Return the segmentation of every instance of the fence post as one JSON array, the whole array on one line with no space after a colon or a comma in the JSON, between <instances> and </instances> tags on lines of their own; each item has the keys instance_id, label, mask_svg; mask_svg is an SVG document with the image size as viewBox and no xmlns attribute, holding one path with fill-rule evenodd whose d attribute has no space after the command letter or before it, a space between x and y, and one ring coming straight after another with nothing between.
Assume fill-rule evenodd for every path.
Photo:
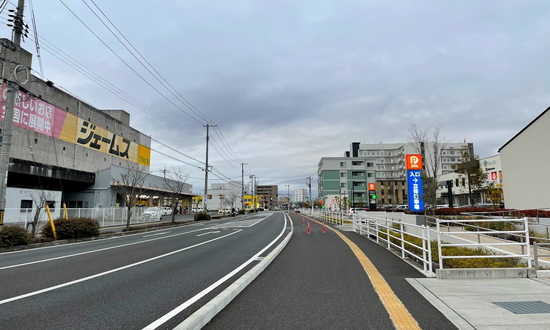
<instances>
[{"instance_id":1,"label":"fence post","mask_svg":"<svg viewBox=\"0 0 550 330\"><path fill-rule=\"evenodd\" d=\"M528 218L526 217L524 218L524 222L525 234L526 242L527 254L526 252L528 264L528 268L531 268L532 266L530 255L530 242L529 233Z\"/></svg>"},{"instance_id":2,"label":"fence post","mask_svg":"<svg viewBox=\"0 0 550 330\"><path fill-rule=\"evenodd\" d=\"M388 220L386 217L386 223L385 223L387 239L387 247L389 251L391 249L390 238L390 231L388 225Z\"/></svg>"},{"instance_id":3,"label":"fence post","mask_svg":"<svg viewBox=\"0 0 550 330\"><path fill-rule=\"evenodd\" d=\"M431 230L429 226L427 227L426 236L427 245L428 257L428 267L430 276L432 276L433 273L432 258L431 244L430 233Z\"/></svg>"},{"instance_id":4,"label":"fence post","mask_svg":"<svg viewBox=\"0 0 550 330\"><path fill-rule=\"evenodd\" d=\"M403 229L403 224L401 218L399 223L400 229L400 233L401 245L402 257L404 260L405 256L405 243Z\"/></svg>"},{"instance_id":5,"label":"fence post","mask_svg":"<svg viewBox=\"0 0 550 330\"><path fill-rule=\"evenodd\" d=\"M538 250L537 241L534 241L533 245L534 251L534 259L535 269L538 270Z\"/></svg>"},{"instance_id":6,"label":"fence post","mask_svg":"<svg viewBox=\"0 0 550 330\"><path fill-rule=\"evenodd\" d=\"M443 260L441 244L440 222L440 219L436 219L437 227L436 226L437 230L438 250L439 264L439 269L443 269Z\"/></svg>"}]
</instances>

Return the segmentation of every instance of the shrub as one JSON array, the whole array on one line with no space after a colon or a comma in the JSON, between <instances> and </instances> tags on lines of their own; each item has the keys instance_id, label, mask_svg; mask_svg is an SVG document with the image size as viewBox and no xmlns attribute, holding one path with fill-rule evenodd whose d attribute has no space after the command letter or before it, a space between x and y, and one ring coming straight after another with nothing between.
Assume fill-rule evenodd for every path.
<instances>
[{"instance_id":1,"label":"shrub","mask_svg":"<svg viewBox=\"0 0 550 330\"><path fill-rule=\"evenodd\" d=\"M97 220L89 218L79 218L65 219L62 218L54 220L54 224L56 231L58 239L73 239L97 236L99 236L99 224ZM53 238L53 234L52 229L49 223L47 223L42 230L42 236L47 237Z\"/></svg>"},{"instance_id":2,"label":"shrub","mask_svg":"<svg viewBox=\"0 0 550 330\"><path fill-rule=\"evenodd\" d=\"M19 245L26 245L32 242L31 238L27 231L23 228L19 226L15 225L5 225L0 231L0 247L11 247Z\"/></svg>"},{"instance_id":3,"label":"shrub","mask_svg":"<svg viewBox=\"0 0 550 330\"><path fill-rule=\"evenodd\" d=\"M202 213L196 213L194 216L194 221L207 220L211 220L211 215L205 212L200 212Z\"/></svg>"}]
</instances>

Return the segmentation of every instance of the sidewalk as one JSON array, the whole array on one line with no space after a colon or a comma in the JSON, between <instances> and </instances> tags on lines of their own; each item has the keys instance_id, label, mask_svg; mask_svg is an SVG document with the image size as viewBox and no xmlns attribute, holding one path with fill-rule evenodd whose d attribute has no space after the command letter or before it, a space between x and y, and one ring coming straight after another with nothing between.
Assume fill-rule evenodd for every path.
<instances>
[{"instance_id":1,"label":"sidewalk","mask_svg":"<svg viewBox=\"0 0 550 330\"><path fill-rule=\"evenodd\" d=\"M550 281L543 279L530 279L524 278L520 279L462 280L443 280L432 278L415 278L407 280L410 284L460 329L504 330L509 329L528 329L532 330L541 329L550 330Z\"/></svg>"}]
</instances>

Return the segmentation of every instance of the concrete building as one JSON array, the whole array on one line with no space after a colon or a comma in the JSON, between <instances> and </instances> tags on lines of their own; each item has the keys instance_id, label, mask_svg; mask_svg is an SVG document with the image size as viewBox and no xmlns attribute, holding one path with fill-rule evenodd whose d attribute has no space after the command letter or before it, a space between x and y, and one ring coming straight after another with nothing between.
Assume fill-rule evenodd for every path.
<instances>
[{"instance_id":1,"label":"concrete building","mask_svg":"<svg viewBox=\"0 0 550 330\"><path fill-rule=\"evenodd\" d=\"M485 206L489 206L493 204L498 207L503 201L499 201L497 204L493 203L488 196L488 189L491 185L502 184L502 174L500 156L497 155L484 158L479 160L479 164L482 171L486 177L486 181L482 190L476 191L472 191L473 203L469 198L470 190L467 175L459 173L449 173L442 175L438 178L438 184L437 197L439 205L453 205L453 207L474 204ZM449 200L449 196L453 196L452 201ZM449 191L449 186L452 189Z\"/></svg>"},{"instance_id":2,"label":"concrete building","mask_svg":"<svg viewBox=\"0 0 550 330\"><path fill-rule=\"evenodd\" d=\"M345 209L352 207L368 207L367 184L375 182L376 178L373 164L368 162L368 158L360 157L351 158L341 157L322 157L318 165L318 190L319 196L324 200L325 206L332 210Z\"/></svg>"},{"instance_id":3,"label":"concrete building","mask_svg":"<svg viewBox=\"0 0 550 330\"><path fill-rule=\"evenodd\" d=\"M299 189L295 189L295 198L294 202L304 202L309 200L309 194L308 189L302 188L297 188Z\"/></svg>"},{"instance_id":4,"label":"concrete building","mask_svg":"<svg viewBox=\"0 0 550 330\"><path fill-rule=\"evenodd\" d=\"M243 187L240 181L231 181L227 183L213 183L209 189L208 188L207 205L209 210L218 210L226 208L232 209L233 207L241 209L242 205L242 198Z\"/></svg>"},{"instance_id":5,"label":"concrete building","mask_svg":"<svg viewBox=\"0 0 550 330\"><path fill-rule=\"evenodd\" d=\"M550 171L547 170L550 163L550 108L548 108L538 116L508 141L498 150L501 160L503 179L503 189L506 208L519 209L527 209L550 208Z\"/></svg>"},{"instance_id":6,"label":"concrete building","mask_svg":"<svg viewBox=\"0 0 550 330\"><path fill-rule=\"evenodd\" d=\"M256 185L256 193L258 197L259 206L267 210L275 210L277 205L278 185Z\"/></svg>"},{"instance_id":7,"label":"concrete building","mask_svg":"<svg viewBox=\"0 0 550 330\"><path fill-rule=\"evenodd\" d=\"M7 185L6 208L34 208L38 202L36 198L43 191L49 191L55 204L56 212L61 209L61 202L72 208L88 208L121 206L126 200L123 196L117 195L116 176L125 171L149 172L151 148L151 138L130 126L130 114L123 110L99 110L56 87L54 83L29 74L29 80L19 82L20 88L16 93L12 131L12 135ZM148 204L161 206L166 190L162 188L162 178L148 175L144 185L149 197ZM10 44L9 40L3 39L0 43L0 58L2 63L1 77L5 82L8 78L6 58L10 49L4 46ZM29 72L32 65L32 55L21 48L20 70ZM4 82L0 87L0 101L2 105L2 119L7 97L7 86ZM188 184L181 198L190 206L191 188ZM6 216L5 220L10 223L10 217Z\"/></svg>"},{"instance_id":8,"label":"concrete building","mask_svg":"<svg viewBox=\"0 0 550 330\"><path fill-rule=\"evenodd\" d=\"M389 143L363 144L355 142L350 145L350 150L344 152L344 157L323 157L318 165L319 187L319 196L327 199L324 204L331 206L340 205L345 208L354 206L361 207L367 207L368 200L366 187L366 183L376 183L377 205L382 205L386 204L395 205L407 204L408 200L405 161L405 155L422 153L424 160L424 166L430 163L434 157L440 158L439 165L436 174L442 175L454 172L452 165L461 162L461 148L467 146L473 154L473 143L446 143L431 149L427 148L423 145L417 147L410 143ZM342 168L342 163L353 169L348 173ZM339 182L339 187L334 186Z\"/></svg>"}]
</instances>

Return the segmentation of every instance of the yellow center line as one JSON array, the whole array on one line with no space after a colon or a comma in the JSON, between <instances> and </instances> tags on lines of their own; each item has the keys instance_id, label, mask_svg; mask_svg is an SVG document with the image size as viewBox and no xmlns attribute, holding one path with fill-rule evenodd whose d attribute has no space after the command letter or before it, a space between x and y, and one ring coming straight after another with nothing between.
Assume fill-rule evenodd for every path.
<instances>
[{"instance_id":1,"label":"yellow center line","mask_svg":"<svg viewBox=\"0 0 550 330\"><path fill-rule=\"evenodd\" d=\"M369 278L373 286L389 315L397 330L398 329L421 329L417 322L395 294L389 285L367 256L363 252L359 247L339 231L328 226L325 227L337 234L351 249L363 267ZM309 218L312 220L320 223L322 222Z\"/></svg>"}]
</instances>

